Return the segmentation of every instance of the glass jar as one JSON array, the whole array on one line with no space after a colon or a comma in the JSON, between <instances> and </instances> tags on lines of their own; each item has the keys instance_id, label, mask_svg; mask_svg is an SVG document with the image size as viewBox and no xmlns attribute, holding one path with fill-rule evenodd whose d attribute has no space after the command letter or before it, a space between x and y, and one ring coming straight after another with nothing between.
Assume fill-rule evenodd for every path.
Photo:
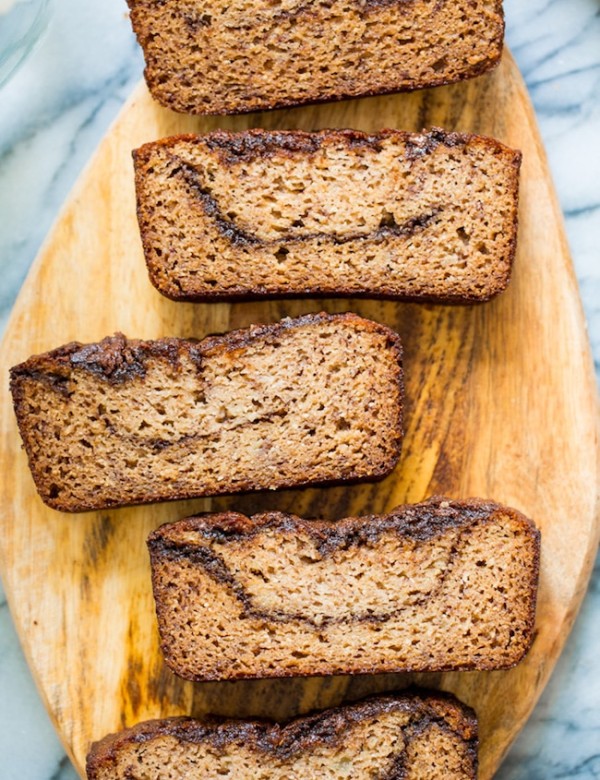
<instances>
[{"instance_id":1,"label":"glass jar","mask_svg":"<svg viewBox=\"0 0 600 780\"><path fill-rule=\"evenodd\" d=\"M0 86L5 82L32 50L47 24L50 0L0 0Z\"/></svg>"}]
</instances>

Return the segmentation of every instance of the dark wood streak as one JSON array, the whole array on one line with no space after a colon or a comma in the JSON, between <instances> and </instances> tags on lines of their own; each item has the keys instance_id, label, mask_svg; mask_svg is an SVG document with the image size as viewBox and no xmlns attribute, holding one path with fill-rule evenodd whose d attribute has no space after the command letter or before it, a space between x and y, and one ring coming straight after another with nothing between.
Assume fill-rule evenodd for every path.
<instances>
[{"instance_id":1,"label":"dark wood streak","mask_svg":"<svg viewBox=\"0 0 600 780\"><path fill-rule=\"evenodd\" d=\"M94 520L90 533L87 534L84 541L84 552L91 565L95 567L98 566L100 559L105 555L110 544L117 534L117 528L109 515L105 514L99 514Z\"/></svg>"},{"instance_id":2,"label":"dark wood streak","mask_svg":"<svg viewBox=\"0 0 600 780\"><path fill-rule=\"evenodd\" d=\"M145 702L145 667L144 660L136 651L139 630L137 616L131 616L127 632L127 645L128 649L127 672L121 681L121 689L120 694L134 718ZM125 726L127 713L125 709L122 714L122 725Z\"/></svg>"}]
</instances>

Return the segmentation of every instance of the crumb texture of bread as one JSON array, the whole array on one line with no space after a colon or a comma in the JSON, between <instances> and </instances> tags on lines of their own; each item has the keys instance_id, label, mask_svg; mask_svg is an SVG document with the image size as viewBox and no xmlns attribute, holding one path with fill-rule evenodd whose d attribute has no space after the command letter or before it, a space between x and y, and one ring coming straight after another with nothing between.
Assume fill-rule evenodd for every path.
<instances>
[{"instance_id":1,"label":"crumb texture of bread","mask_svg":"<svg viewBox=\"0 0 600 780\"><path fill-rule=\"evenodd\" d=\"M200 0L128 0L132 25L146 60L145 77L152 96L165 107L189 114L231 114L363 95L412 90L446 84L479 75L496 66L501 56L504 36L502 0L328 0L324 2L301 0L217 0L210 3Z\"/></svg>"},{"instance_id":2,"label":"crumb texture of bread","mask_svg":"<svg viewBox=\"0 0 600 780\"><path fill-rule=\"evenodd\" d=\"M481 500L458 501L439 498L420 504L399 507L387 515L350 518L336 522L308 520L275 512L248 517L234 513L197 516L159 527L149 538L154 593L163 654L170 668L185 679L203 680L416 671L487 670L513 667L527 653L533 638L539 563L539 534L532 522L515 510Z\"/></svg>"},{"instance_id":3,"label":"crumb texture of bread","mask_svg":"<svg viewBox=\"0 0 600 780\"><path fill-rule=\"evenodd\" d=\"M18 423L38 492L48 505L68 512L180 498L382 477L394 467L400 454L403 386L399 336L386 327L352 314L315 314L237 331L196 342L177 339L134 341L117 334L91 346L74 343L31 359L11 370L11 387Z\"/></svg>"},{"instance_id":4,"label":"crumb texture of bread","mask_svg":"<svg viewBox=\"0 0 600 780\"><path fill-rule=\"evenodd\" d=\"M134 152L138 220L150 279L161 293L176 300L207 300L299 295L352 295L462 303L485 301L504 290L510 278L517 236L520 154L493 139L435 129L420 134L389 130L371 134L348 130L331 130L315 132L250 130L238 133L218 132L194 136L178 136L147 144Z\"/></svg>"},{"instance_id":5,"label":"crumb texture of bread","mask_svg":"<svg viewBox=\"0 0 600 780\"><path fill-rule=\"evenodd\" d=\"M92 746L87 761L87 780L194 780L202 778L224 777L239 780L317 780L350 777L356 780L472 780L477 777L477 724L474 712L450 696L405 694L372 699L296 719L283 726L265 721L199 720L175 718L146 722L118 734L110 735Z\"/></svg>"}]
</instances>

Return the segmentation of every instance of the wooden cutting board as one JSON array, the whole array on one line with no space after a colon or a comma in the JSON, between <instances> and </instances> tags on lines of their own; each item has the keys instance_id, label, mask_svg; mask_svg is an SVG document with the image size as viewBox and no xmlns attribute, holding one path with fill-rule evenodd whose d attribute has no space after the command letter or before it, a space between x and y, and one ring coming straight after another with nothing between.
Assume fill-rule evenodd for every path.
<instances>
[{"instance_id":1,"label":"wooden cutting board","mask_svg":"<svg viewBox=\"0 0 600 780\"><path fill-rule=\"evenodd\" d=\"M415 682L452 691L478 711L481 727L481 779L490 778L536 702L566 640L587 583L598 540L598 462L595 385L582 310L559 211L534 115L518 70L508 53L497 72L468 83L410 95L390 96L233 118L192 119L159 108L140 85L107 135L60 215L20 294L2 346L0 512L2 574L19 635L44 700L68 752L81 773L90 740L143 719L182 713L287 716ZM297 301L226 304L177 304L160 297L147 280L135 218L131 148L172 133L214 129L351 127L370 131L384 126L416 130L434 125L492 135L523 151L519 249L510 290L490 304L461 308L353 300ZM142 338L203 335L320 309L357 312L395 327L404 340L407 387L407 429L402 460L392 475L379 484L178 503L66 516L45 507L37 496L19 440L7 386L7 368L31 355L72 340L95 341L117 330ZM509 672L347 677L192 685L178 680L163 666L158 646L145 542L149 530L194 511L232 507L247 513L271 507L308 516L339 518L348 514L383 511L437 493L458 497L479 496L511 504L535 519L542 531L543 549L536 639L524 663Z\"/></svg>"}]
</instances>

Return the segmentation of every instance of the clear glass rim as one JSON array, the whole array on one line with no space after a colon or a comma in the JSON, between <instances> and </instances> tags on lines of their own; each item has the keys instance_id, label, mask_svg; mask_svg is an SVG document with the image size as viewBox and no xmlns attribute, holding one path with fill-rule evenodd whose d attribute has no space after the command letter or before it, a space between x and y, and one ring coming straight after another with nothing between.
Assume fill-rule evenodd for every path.
<instances>
[{"instance_id":1,"label":"clear glass rim","mask_svg":"<svg viewBox=\"0 0 600 780\"><path fill-rule=\"evenodd\" d=\"M42 33L46 27L50 0L39 0L37 11L30 25L25 32L8 46L3 52L0 52L0 87L4 84L31 52L40 39Z\"/></svg>"}]
</instances>

